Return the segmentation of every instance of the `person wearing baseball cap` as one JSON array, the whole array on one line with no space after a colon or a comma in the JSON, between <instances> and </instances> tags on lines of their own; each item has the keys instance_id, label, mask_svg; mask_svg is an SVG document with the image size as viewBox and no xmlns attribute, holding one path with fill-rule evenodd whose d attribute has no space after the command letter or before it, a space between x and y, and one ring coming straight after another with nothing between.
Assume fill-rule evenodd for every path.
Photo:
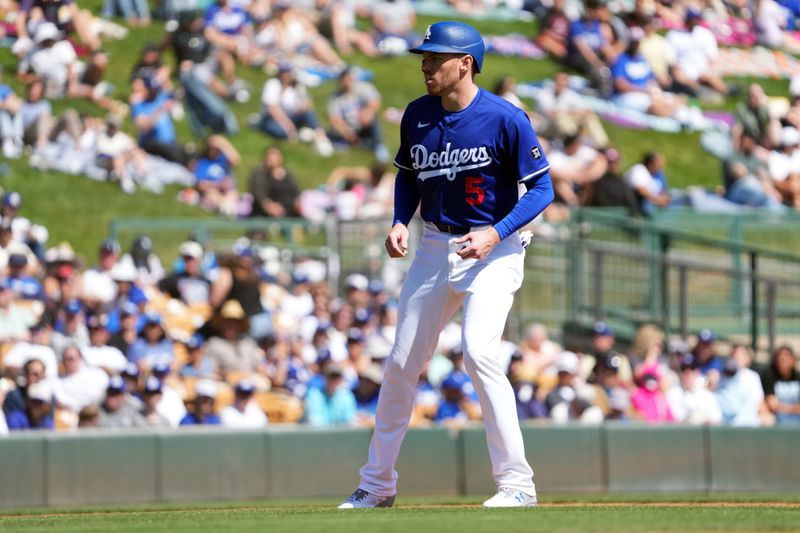
<instances>
[{"instance_id":1,"label":"person wearing baseball cap","mask_svg":"<svg viewBox=\"0 0 800 533\"><path fill-rule=\"evenodd\" d=\"M463 372L456 370L445 377L441 382L442 400L437 409L434 418L435 423L443 423L453 426L457 426L467 421L469 417L463 405L465 398L465 388L469 381L468 376Z\"/></svg>"},{"instance_id":2,"label":"person wearing baseball cap","mask_svg":"<svg viewBox=\"0 0 800 533\"><path fill-rule=\"evenodd\" d=\"M209 303L211 294L211 283L203 271L202 266L204 255L204 248L199 242L189 240L184 242L179 246L178 251L183 264L183 268L174 270L171 274L158 281L158 289L171 297L182 301L188 305Z\"/></svg>"},{"instance_id":3,"label":"person wearing baseball cap","mask_svg":"<svg viewBox=\"0 0 800 533\"><path fill-rule=\"evenodd\" d=\"M107 428L122 428L143 427L145 423L138 410L126 401L127 391L125 380L119 375L110 376L106 390L106 396L99 414L98 427Z\"/></svg>"},{"instance_id":4,"label":"person wearing baseball cap","mask_svg":"<svg viewBox=\"0 0 800 533\"><path fill-rule=\"evenodd\" d=\"M49 381L40 381L31 385L27 389L27 395L24 409L20 409L13 411L6 416L6 422L7 426L10 431L20 430L41 429L55 429L55 426L52 414L52 408L54 401L54 393L52 385Z\"/></svg>"},{"instance_id":5,"label":"person wearing baseball cap","mask_svg":"<svg viewBox=\"0 0 800 533\"><path fill-rule=\"evenodd\" d=\"M344 375L345 369L338 362L328 362L323 366L324 387L309 387L305 400L305 421L315 427L325 427L351 425L356 419L357 413L356 400L354 394L346 385L344 381Z\"/></svg>"},{"instance_id":6,"label":"person wearing baseball cap","mask_svg":"<svg viewBox=\"0 0 800 533\"><path fill-rule=\"evenodd\" d=\"M163 392L161 380L157 377L152 375L147 377L142 388L141 397L142 395L142 405L140 413L146 425L150 427L157 427L161 428L170 426L169 420L158 410L158 406L163 397Z\"/></svg>"},{"instance_id":7,"label":"person wearing baseball cap","mask_svg":"<svg viewBox=\"0 0 800 533\"><path fill-rule=\"evenodd\" d=\"M245 379L238 382L234 389L234 400L232 404L226 407L221 411L220 416L223 426L232 428L245 429L265 428L268 422L267 417L254 399L256 388L255 384L251 381Z\"/></svg>"},{"instance_id":8,"label":"person wearing baseball cap","mask_svg":"<svg viewBox=\"0 0 800 533\"><path fill-rule=\"evenodd\" d=\"M631 383L633 374L630 362L626 355L613 349L616 342L614 330L604 321L598 321L593 324L591 342L591 355L594 359L593 374L596 374L600 368L612 359L618 363L617 368L617 375L619 379L626 383Z\"/></svg>"},{"instance_id":9,"label":"person wearing baseball cap","mask_svg":"<svg viewBox=\"0 0 800 533\"><path fill-rule=\"evenodd\" d=\"M717 354L716 347L716 334L710 328L704 328L698 332L695 344L691 352L695 359L695 363L702 376L708 376L711 381L718 379L724 365L724 360Z\"/></svg>"},{"instance_id":10,"label":"person wearing baseball cap","mask_svg":"<svg viewBox=\"0 0 800 533\"><path fill-rule=\"evenodd\" d=\"M218 384L214 381L206 379L201 379L195 385L195 397L193 403L194 408L192 412L186 414L180 422L180 426L195 425L221 425L221 418L215 412L215 403L218 392Z\"/></svg>"}]
</instances>

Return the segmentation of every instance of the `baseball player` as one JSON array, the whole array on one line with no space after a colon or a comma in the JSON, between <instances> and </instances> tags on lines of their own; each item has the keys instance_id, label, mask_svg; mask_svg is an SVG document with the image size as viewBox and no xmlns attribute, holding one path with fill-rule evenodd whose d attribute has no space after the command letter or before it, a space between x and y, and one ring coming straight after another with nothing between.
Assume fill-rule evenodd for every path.
<instances>
[{"instance_id":1,"label":"baseball player","mask_svg":"<svg viewBox=\"0 0 800 533\"><path fill-rule=\"evenodd\" d=\"M409 223L418 207L425 224L420 244L401 291L396 338L385 371L367 463L360 469L360 485L339 509L390 507L395 501L397 476L394 466L411 416L415 389L424 363L433 355L440 331L463 304L462 343L466 368L476 388L483 413L497 493L483 504L487 507L533 506L537 503L532 469L526 462L513 391L498 360L501 337L514 294L522 283L524 252L518 230L538 215L554 199L548 163L525 112L476 85L473 77L481 71L484 53L483 37L472 27L460 22L443 21L429 26L422 43L410 51L422 55L422 68L427 94L409 104L401 122L401 144L396 157L395 208L394 221L385 243L389 257L398 258L408 254ZM521 184L528 190L520 196Z\"/></svg>"}]
</instances>

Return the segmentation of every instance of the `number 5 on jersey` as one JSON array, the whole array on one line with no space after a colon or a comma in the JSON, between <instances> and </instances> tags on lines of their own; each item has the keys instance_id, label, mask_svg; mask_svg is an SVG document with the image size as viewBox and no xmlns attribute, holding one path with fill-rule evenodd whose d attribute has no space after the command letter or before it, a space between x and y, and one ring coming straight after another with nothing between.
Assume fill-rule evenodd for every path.
<instances>
[{"instance_id":1,"label":"number 5 on jersey","mask_svg":"<svg viewBox=\"0 0 800 533\"><path fill-rule=\"evenodd\" d=\"M485 193L481 186L484 180L483 176L477 176L475 177L467 177L465 180L465 186L466 200L469 205L474 206L480 205L484 202Z\"/></svg>"}]
</instances>

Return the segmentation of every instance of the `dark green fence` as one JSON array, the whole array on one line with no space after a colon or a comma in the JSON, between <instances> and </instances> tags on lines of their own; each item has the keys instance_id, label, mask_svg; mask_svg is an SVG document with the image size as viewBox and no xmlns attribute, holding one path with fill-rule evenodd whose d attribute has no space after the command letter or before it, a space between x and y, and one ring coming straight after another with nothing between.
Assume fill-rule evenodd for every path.
<instances>
[{"instance_id":1,"label":"dark green fence","mask_svg":"<svg viewBox=\"0 0 800 533\"><path fill-rule=\"evenodd\" d=\"M216 429L189 428L175 432L129 433L86 431L71 434L33 433L0 439L0 507L296 497L344 497L358 484L358 469L365 459L370 436L369 430L317 430L305 428L271 428L267 431L235 432ZM800 440L800 428L748 429L607 424L593 427L525 426L526 453L536 472L535 480L541 492L571 491L617 492L800 491L800 463L797 459L796 443ZM487 495L494 490L484 431L478 427L455 431L442 428L409 430L398 466L400 495L449 494Z\"/></svg>"}]
</instances>

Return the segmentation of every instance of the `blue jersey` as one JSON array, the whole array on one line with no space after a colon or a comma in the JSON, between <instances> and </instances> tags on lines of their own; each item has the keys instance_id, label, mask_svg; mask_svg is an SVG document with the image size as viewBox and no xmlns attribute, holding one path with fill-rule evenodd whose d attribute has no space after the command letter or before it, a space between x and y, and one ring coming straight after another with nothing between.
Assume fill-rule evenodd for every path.
<instances>
[{"instance_id":1,"label":"blue jersey","mask_svg":"<svg viewBox=\"0 0 800 533\"><path fill-rule=\"evenodd\" d=\"M401 126L401 144L394 163L402 171L397 178L413 174L421 199L421 216L425 221L464 226L492 225L506 217L519 200L519 184L535 180L549 171L549 164L527 116L523 111L501 98L480 88L475 98L464 110L450 113L442 107L440 96L424 96L412 102L404 113Z\"/></svg>"},{"instance_id":2,"label":"blue jersey","mask_svg":"<svg viewBox=\"0 0 800 533\"><path fill-rule=\"evenodd\" d=\"M205 157L201 158L197 163L195 171L195 175L197 182L209 182L219 184L227 177L230 171L230 163L224 154L219 154L216 158L212 159Z\"/></svg>"},{"instance_id":3,"label":"blue jersey","mask_svg":"<svg viewBox=\"0 0 800 533\"><path fill-rule=\"evenodd\" d=\"M250 23L250 15L242 9L234 6L226 9L218 5L212 5L206 11L204 15L204 20L206 25L228 35L237 35L241 33L246 25Z\"/></svg>"},{"instance_id":4,"label":"blue jersey","mask_svg":"<svg viewBox=\"0 0 800 533\"><path fill-rule=\"evenodd\" d=\"M162 113L149 131L140 133L140 143L151 140L161 143L170 144L175 143L177 138L173 122L169 113ZM134 120L141 115L149 116L153 114L172 97L168 94L162 91L151 101L146 100L133 105L131 109L131 114Z\"/></svg>"},{"instance_id":5,"label":"blue jersey","mask_svg":"<svg viewBox=\"0 0 800 533\"><path fill-rule=\"evenodd\" d=\"M605 41L599 20L591 20L579 19L574 21L570 25L568 42L570 55L578 52L574 45L576 40L580 40L586 43L589 48L598 53L605 43Z\"/></svg>"},{"instance_id":6,"label":"blue jersey","mask_svg":"<svg viewBox=\"0 0 800 533\"><path fill-rule=\"evenodd\" d=\"M655 77L651 68L645 57L639 54L632 56L622 53L612 67L611 71L614 79L621 78L626 80L633 85L640 88L646 88Z\"/></svg>"}]
</instances>

